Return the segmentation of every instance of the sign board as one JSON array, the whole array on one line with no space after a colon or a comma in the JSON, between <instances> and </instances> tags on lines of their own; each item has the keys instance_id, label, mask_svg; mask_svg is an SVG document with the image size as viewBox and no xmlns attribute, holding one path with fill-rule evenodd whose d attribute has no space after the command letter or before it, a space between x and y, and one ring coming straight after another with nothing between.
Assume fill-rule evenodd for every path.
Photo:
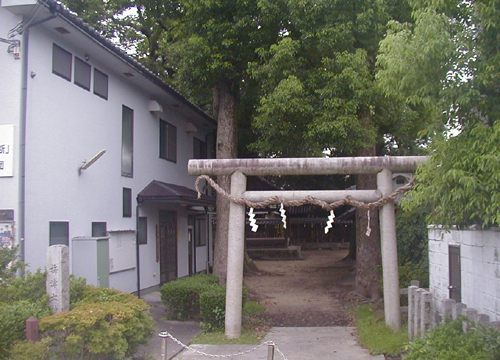
<instances>
[{"instance_id":1,"label":"sign board","mask_svg":"<svg viewBox=\"0 0 500 360\"><path fill-rule=\"evenodd\" d=\"M0 245L9 246L9 247L14 245L13 223L12 221L0 221Z\"/></svg>"},{"instance_id":2,"label":"sign board","mask_svg":"<svg viewBox=\"0 0 500 360\"><path fill-rule=\"evenodd\" d=\"M14 125L0 125L0 177L13 177L14 149Z\"/></svg>"}]
</instances>

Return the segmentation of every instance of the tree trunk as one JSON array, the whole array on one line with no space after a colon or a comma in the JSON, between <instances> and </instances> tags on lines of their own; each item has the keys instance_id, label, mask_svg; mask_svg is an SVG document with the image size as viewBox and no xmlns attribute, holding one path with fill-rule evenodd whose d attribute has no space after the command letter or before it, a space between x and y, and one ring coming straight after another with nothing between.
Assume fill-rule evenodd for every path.
<instances>
[{"instance_id":1,"label":"tree trunk","mask_svg":"<svg viewBox=\"0 0 500 360\"><path fill-rule=\"evenodd\" d=\"M375 300L380 299L382 295L381 282L381 251L379 222L378 209L373 209L369 211L370 225L371 230L370 235L367 235L368 216L368 211L358 208L356 212L356 240L357 244L356 259L356 292L360 295ZM357 176L356 190L377 189L376 174L362 174ZM365 149L361 152L360 156L376 156L375 147Z\"/></svg>"},{"instance_id":2,"label":"tree trunk","mask_svg":"<svg viewBox=\"0 0 500 360\"><path fill-rule=\"evenodd\" d=\"M216 153L216 158L221 159L236 158L237 154L237 125L235 116L237 92L234 85L229 82L222 81L218 84L214 90L214 116L218 122L217 132ZM227 277L227 257L229 207L229 201L221 196L217 196L216 207L216 234L214 246L214 274L220 278L220 283L225 285ZM217 179L218 185L222 187L226 192L230 193L230 176L219 176Z\"/></svg>"}]
</instances>

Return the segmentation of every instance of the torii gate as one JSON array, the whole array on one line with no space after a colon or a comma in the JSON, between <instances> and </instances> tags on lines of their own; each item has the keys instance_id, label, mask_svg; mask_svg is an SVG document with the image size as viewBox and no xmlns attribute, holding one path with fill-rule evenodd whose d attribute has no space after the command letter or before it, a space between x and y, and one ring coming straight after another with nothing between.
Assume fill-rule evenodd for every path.
<instances>
[{"instance_id":1,"label":"torii gate","mask_svg":"<svg viewBox=\"0 0 500 360\"><path fill-rule=\"evenodd\" d=\"M402 156L400 157L358 157L336 158L293 158L245 159L190 160L188 164L188 174L193 175L207 175L212 176L231 175L231 195L254 202L263 201L272 196L278 196L285 200L301 200L306 196L329 202L337 201L349 196L356 200L366 202L374 202L393 192L392 172L414 172L418 164L425 162L428 157L420 156ZM225 326L225 335L231 339L238 338L241 333L243 276L245 229L245 206L231 202L229 212L229 222L227 272ZM330 174L377 174L377 190L298 191L246 191L246 176L287 175L328 175ZM381 207L379 214L380 218L381 247L383 278L384 311L386 324L398 332L401 324L398 264L394 204L391 200Z\"/></svg>"}]
</instances>

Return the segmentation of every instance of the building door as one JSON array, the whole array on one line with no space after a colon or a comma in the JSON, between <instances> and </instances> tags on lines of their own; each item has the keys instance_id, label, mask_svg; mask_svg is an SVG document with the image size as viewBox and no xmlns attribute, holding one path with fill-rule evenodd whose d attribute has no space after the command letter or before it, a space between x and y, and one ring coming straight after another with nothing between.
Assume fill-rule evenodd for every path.
<instances>
[{"instance_id":1,"label":"building door","mask_svg":"<svg viewBox=\"0 0 500 360\"><path fill-rule=\"evenodd\" d=\"M460 253L460 246L450 245L449 248L449 298L454 300L457 302L461 302L461 276Z\"/></svg>"},{"instance_id":2,"label":"building door","mask_svg":"<svg viewBox=\"0 0 500 360\"><path fill-rule=\"evenodd\" d=\"M160 241L160 281L162 284L177 278L177 219L176 212L170 211L166 211L160 210L159 215Z\"/></svg>"}]
</instances>

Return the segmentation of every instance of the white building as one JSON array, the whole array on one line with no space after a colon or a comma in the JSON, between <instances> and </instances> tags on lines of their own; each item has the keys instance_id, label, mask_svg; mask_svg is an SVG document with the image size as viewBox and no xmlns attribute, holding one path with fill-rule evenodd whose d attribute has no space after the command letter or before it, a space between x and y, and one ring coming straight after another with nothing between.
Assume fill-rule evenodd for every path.
<instances>
[{"instance_id":1,"label":"white building","mask_svg":"<svg viewBox=\"0 0 500 360\"><path fill-rule=\"evenodd\" d=\"M478 313L488 315L491 321L500 321L500 232L496 229L483 230L475 229L455 230L457 229L446 230L437 226L429 228L429 250L430 290L437 311L442 314L444 310L442 304L442 299L452 299L478 311Z\"/></svg>"},{"instance_id":2,"label":"white building","mask_svg":"<svg viewBox=\"0 0 500 360\"><path fill-rule=\"evenodd\" d=\"M129 292L154 287L169 280L205 270L211 257L211 220L206 211L215 203L208 196L197 201L193 178L187 174L187 159L210 156L214 143L216 122L151 72L100 36L92 29L51 0L39 3L35 0L0 0L0 236L3 241L22 245L23 258L32 271L46 266L46 251L50 244L66 244L70 247L72 273L87 277L88 283L100 284Z\"/></svg>"}]
</instances>

